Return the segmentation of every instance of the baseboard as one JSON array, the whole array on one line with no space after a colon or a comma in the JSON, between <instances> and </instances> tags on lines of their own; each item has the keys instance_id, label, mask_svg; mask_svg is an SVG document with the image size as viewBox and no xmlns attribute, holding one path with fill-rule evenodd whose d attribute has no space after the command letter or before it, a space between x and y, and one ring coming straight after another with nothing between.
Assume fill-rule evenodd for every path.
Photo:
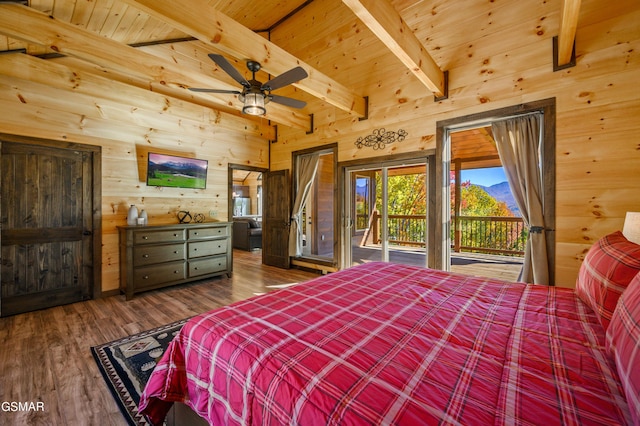
<instances>
[{"instance_id":1,"label":"baseboard","mask_svg":"<svg viewBox=\"0 0 640 426\"><path fill-rule=\"evenodd\" d=\"M117 296L121 294L119 289L113 289L115 290L110 290L101 292L99 298L103 298L108 297Z\"/></svg>"},{"instance_id":2,"label":"baseboard","mask_svg":"<svg viewBox=\"0 0 640 426\"><path fill-rule=\"evenodd\" d=\"M291 260L291 265L296 268L302 270L321 273L323 275L324 275L330 272L336 272L337 268L332 262L312 261L307 261L296 258Z\"/></svg>"}]
</instances>

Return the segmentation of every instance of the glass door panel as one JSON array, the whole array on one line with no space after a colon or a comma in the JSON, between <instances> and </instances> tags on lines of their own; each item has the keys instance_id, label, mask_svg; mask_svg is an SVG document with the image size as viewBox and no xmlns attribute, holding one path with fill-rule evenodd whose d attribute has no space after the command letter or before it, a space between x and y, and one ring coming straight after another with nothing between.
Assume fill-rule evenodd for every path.
<instances>
[{"instance_id":1,"label":"glass door panel","mask_svg":"<svg viewBox=\"0 0 640 426\"><path fill-rule=\"evenodd\" d=\"M375 261L383 261L379 235L379 225L378 212L375 204L376 200L375 195L377 190L375 177L378 172L377 170L365 170L361 169L347 174L348 190L344 192L349 196L350 202L345 202L348 212L348 217L345 235L348 247L348 260L346 265L355 265Z\"/></svg>"},{"instance_id":2,"label":"glass door panel","mask_svg":"<svg viewBox=\"0 0 640 426\"><path fill-rule=\"evenodd\" d=\"M334 151L320 152L317 171L302 212L300 225L303 233L303 257L318 259L324 261L334 261L334 216L335 158Z\"/></svg>"},{"instance_id":3,"label":"glass door panel","mask_svg":"<svg viewBox=\"0 0 640 426\"><path fill-rule=\"evenodd\" d=\"M426 162L417 160L414 164L395 165L391 163L370 169L362 168L346 171L344 225L343 234L345 238L343 265L348 266L375 261L389 261L397 263L425 266L427 262L426 237L427 200L426 193Z\"/></svg>"},{"instance_id":4,"label":"glass door panel","mask_svg":"<svg viewBox=\"0 0 640 426\"><path fill-rule=\"evenodd\" d=\"M427 199L426 194L426 164L392 167L387 168L386 187L386 224L387 230L386 234L388 257L388 261L395 263L426 266Z\"/></svg>"},{"instance_id":5,"label":"glass door panel","mask_svg":"<svg viewBox=\"0 0 640 426\"><path fill-rule=\"evenodd\" d=\"M355 211L355 219L354 224L356 233L363 232L369 228L369 220L371 212L371 207L372 181L371 177L358 174L355 174L355 189L354 193Z\"/></svg>"}]
</instances>

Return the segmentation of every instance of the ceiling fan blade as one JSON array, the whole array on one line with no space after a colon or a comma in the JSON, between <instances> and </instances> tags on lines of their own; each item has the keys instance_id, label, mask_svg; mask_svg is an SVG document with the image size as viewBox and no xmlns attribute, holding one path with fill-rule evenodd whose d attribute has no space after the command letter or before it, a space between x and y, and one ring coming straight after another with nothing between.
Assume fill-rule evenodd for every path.
<instances>
[{"instance_id":1,"label":"ceiling fan blade","mask_svg":"<svg viewBox=\"0 0 640 426\"><path fill-rule=\"evenodd\" d=\"M306 106L306 102L291 98L275 95L267 95L270 100L270 101L294 108L302 108Z\"/></svg>"},{"instance_id":2,"label":"ceiling fan blade","mask_svg":"<svg viewBox=\"0 0 640 426\"><path fill-rule=\"evenodd\" d=\"M239 83L244 87L250 87L250 83L244 78L240 72L236 70L226 58L221 55L215 54L208 54L209 58L211 59L222 69L235 80Z\"/></svg>"},{"instance_id":3,"label":"ceiling fan blade","mask_svg":"<svg viewBox=\"0 0 640 426\"><path fill-rule=\"evenodd\" d=\"M288 85L295 82L302 80L308 76L307 72L301 67L296 67L282 74L263 84L261 88L262 90L271 91Z\"/></svg>"},{"instance_id":4,"label":"ceiling fan blade","mask_svg":"<svg viewBox=\"0 0 640 426\"><path fill-rule=\"evenodd\" d=\"M216 93L235 94L239 94L243 93L241 91L233 90L214 89L202 88L189 88L187 89L194 92L211 93Z\"/></svg>"}]
</instances>

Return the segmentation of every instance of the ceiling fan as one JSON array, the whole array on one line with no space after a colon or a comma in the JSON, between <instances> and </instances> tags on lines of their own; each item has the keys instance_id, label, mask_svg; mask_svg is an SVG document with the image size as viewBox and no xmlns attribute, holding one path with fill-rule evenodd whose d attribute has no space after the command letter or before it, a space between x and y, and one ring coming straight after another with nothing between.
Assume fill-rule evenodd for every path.
<instances>
[{"instance_id":1,"label":"ceiling fan","mask_svg":"<svg viewBox=\"0 0 640 426\"><path fill-rule=\"evenodd\" d=\"M270 101L294 108L303 108L306 104L306 102L286 97L271 94L271 91L278 89L303 79L308 76L307 72L301 67L296 67L264 83L259 82L255 78L255 73L261 69L260 63L251 60L247 61L247 68L251 71L253 75L251 80L246 80L223 56L216 54L207 55L223 70L235 80L242 85L243 90L229 90L198 88L189 88L189 91L211 93L224 93L237 94L240 101L244 103L242 110L243 113L251 115L263 115L266 113L265 104Z\"/></svg>"}]
</instances>

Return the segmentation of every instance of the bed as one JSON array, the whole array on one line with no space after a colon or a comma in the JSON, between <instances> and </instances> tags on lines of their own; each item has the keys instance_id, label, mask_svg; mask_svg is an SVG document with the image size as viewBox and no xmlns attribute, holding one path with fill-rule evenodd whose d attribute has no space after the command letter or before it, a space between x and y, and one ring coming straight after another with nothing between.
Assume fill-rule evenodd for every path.
<instances>
[{"instance_id":1,"label":"bed","mask_svg":"<svg viewBox=\"0 0 640 426\"><path fill-rule=\"evenodd\" d=\"M182 402L213 425L264 425L287 424L315 425L426 424L637 424L639 378L631 366L640 360L637 343L640 332L629 331L629 324L639 325L638 296L626 297L627 286L640 296L640 245L635 263L633 255L627 272L602 272L604 261L590 251L586 258L601 259L581 278L597 277L590 283L579 286L578 290L507 282L409 266L378 262L363 264L196 316L186 323L157 365L141 397L140 410L154 424L160 424L174 402ZM613 295L604 301L602 292L590 290L619 279L624 276L616 291L627 299L626 319L619 320L617 299L609 317ZM620 260L619 251L610 257Z\"/></svg>"}]
</instances>

